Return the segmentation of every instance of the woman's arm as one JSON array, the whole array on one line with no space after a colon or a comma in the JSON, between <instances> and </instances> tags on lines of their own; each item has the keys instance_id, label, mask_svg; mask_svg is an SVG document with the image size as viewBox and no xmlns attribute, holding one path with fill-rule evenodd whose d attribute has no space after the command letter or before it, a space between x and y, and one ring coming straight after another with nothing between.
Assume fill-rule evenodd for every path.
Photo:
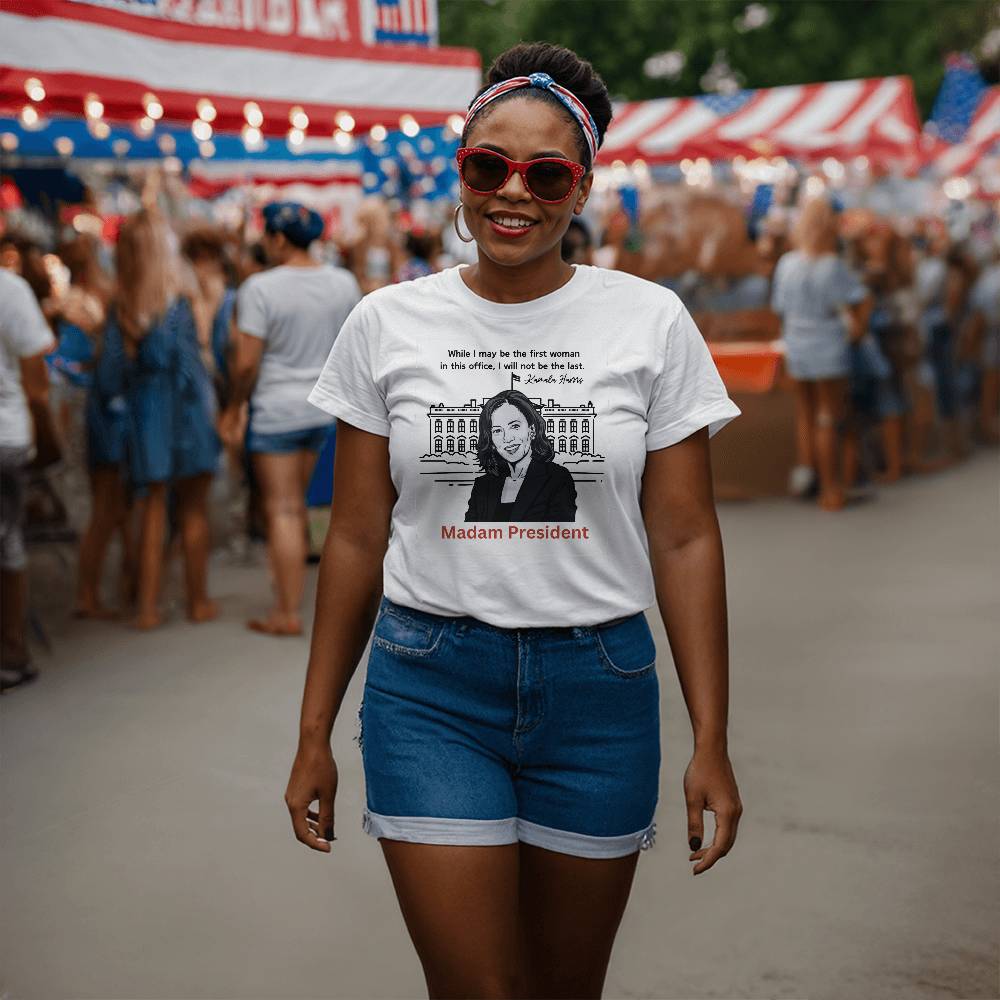
<instances>
[{"instance_id":1,"label":"woman's arm","mask_svg":"<svg viewBox=\"0 0 1000 1000\"><path fill-rule=\"evenodd\" d=\"M333 828L333 808L338 778L330 747L331 731L345 693L370 636L382 594L382 564L388 541L391 512L397 498L389 472L388 439L338 421L334 471L334 502L320 565L312 639L301 712L298 749L285 797L297 839L316 850L329 851ZM310 802L319 799L318 814L309 812Z\"/></svg>"},{"instance_id":2,"label":"woman's arm","mask_svg":"<svg viewBox=\"0 0 1000 1000\"><path fill-rule=\"evenodd\" d=\"M713 497L707 427L674 445L648 452L642 483L641 503L658 603L694 732L694 754L684 778L691 860L698 860L693 875L706 870L731 849L743 808L728 755L727 732L728 700L728 639L723 550ZM715 833L712 843L702 850L703 810L715 813Z\"/></svg>"}]
</instances>

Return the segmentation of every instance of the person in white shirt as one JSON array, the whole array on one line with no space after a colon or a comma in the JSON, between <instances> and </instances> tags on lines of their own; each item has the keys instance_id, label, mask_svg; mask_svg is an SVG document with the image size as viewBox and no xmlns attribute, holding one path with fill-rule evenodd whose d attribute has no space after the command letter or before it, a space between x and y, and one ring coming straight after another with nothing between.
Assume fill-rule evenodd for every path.
<instances>
[{"instance_id":1,"label":"person in white shirt","mask_svg":"<svg viewBox=\"0 0 1000 1000\"><path fill-rule=\"evenodd\" d=\"M23 534L24 502L24 469L34 454L34 421L49 421L48 399L49 379L44 356L55 348L55 340L27 282L22 277L0 268L0 578L2 589L2 615L0 619L0 686L4 691L34 678L38 673L31 663L26 640L27 592L27 562Z\"/></svg>"},{"instance_id":2,"label":"person in white shirt","mask_svg":"<svg viewBox=\"0 0 1000 1000\"><path fill-rule=\"evenodd\" d=\"M236 307L237 332L228 403L219 428L230 447L238 447L243 441L242 411L248 399L250 412L245 441L262 493L267 524L268 546L275 592L275 604L267 615L247 621L248 628L273 636L301 635L301 610L307 550L306 492L319 454L332 428L333 418L306 400L344 320L362 295L356 279L345 269L317 263L308 248L322 233L323 221L317 213L297 203L272 203L264 208L266 231L263 243L269 259L278 266L249 277L239 289Z\"/></svg>"},{"instance_id":3,"label":"person in white shirt","mask_svg":"<svg viewBox=\"0 0 1000 1000\"><path fill-rule=\"evenodd\" d=\"M314 851L331 851L337 775L329 744L331 726L374 626L359 722L366 791L363 828L380 843L432 996L599 996L640 854L654 843L660 748L656 647L644 611L659 601L696 736L685 780L688 857L698 875L732 848L742 806L727 749L727 640L722 546L712 495L708 438L738 415L696 325L673 292L638 277L562 260L561 239L590 196L593 159L612 115L606 86L590 65L564 47L521 44L498 57L467 116L459 154L463 223L478 246L478 262L373 291L348 316L309 399L339 420L332 517L322 557L298 748L285 796L296 837ZM498 450L483 440L487 430L505 452L507 483L494 484L472 507L501 523L465 522L472 496ZM702 847L704 810L715 812L714 839ZM543 431L557 461L533 451ZM500 399L486 426L483 404ZM543 463L559 473L532 477Z\"/></svg>"}]
</instances>

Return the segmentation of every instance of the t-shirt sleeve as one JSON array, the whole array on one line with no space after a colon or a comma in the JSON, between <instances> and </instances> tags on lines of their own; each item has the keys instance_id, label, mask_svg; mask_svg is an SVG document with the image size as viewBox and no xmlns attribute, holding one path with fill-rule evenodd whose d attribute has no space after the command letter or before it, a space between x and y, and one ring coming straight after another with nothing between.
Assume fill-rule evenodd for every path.
<instances>
[{"instance_id":1,"label":"t-shirt sleeve","mask_svg":"<svg viewBox=\"0 0 1000 1000\"><path fill-rule=\"evenodd\" d=\"M266 339L267 333L267 322L265 300L259 281L253 279L257 276L251 276L240 288L237 295L236 316L238 329L249 335L262 339Z\"/></svg>"},{"instance_id":2,"label":"t-shirt sleeve","mask_svg":"<svg viewBox=\"0 0 1000 1000\"><path fill-rule=\"evenodd\" d=\"M367 299L363 299L356 304L340 329L326 362L315 385L307 398L309 402L335 417L369 432L388 437L390 433L386 401L375 376L378 355L379 339L370 321Z\"/></svg>"},{"instance_id":3,"label":"t-shirt sleeve","mask_svg":"<svg viewBox=\"0 0 1000 1000\"><path fill-rule=\"evenodd\" d=\"M51 349L55 346L55 339L28 284L22 278L8 286L4 292L6 299L0 312L0 335L15 357L22 358L30 357Z\"/></svg>"},{"instance_id":4,"label":"t-shirt sleeve","mask_svg":"<svg viewBox=\"0 0 1000 1000\"><path fill-rule=\"evenodd\" d=\"M646 451L669 447L704 427L708 427L710 438L742 412L730 398L707 345L689 313L682 304L668 330L663 368L654 380L647 416Z\"/></svg>"}]
</instances>

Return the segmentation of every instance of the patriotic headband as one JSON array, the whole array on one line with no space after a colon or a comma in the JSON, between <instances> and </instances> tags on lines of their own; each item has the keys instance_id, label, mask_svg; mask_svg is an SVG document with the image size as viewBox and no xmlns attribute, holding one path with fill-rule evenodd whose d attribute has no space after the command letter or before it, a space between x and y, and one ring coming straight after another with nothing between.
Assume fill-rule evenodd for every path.
<instances>
[{"instance_id":1,"label":"patriotic headband","mask_svg":"<svg viewBox=\"0 0 1000 1000\"><path fill-rule=\"evenodd\" d=\"M582 130L590 155L590 162L594 162L599 142L597 126L588 110L572 92L558 84L546 73L539 72L504 80L490 87L476 98L470 106L465 119L465 128L467 130L474 116L493 100L513 90L529 87L548 90L570 111Z\"/></svg>"}]
</instances>

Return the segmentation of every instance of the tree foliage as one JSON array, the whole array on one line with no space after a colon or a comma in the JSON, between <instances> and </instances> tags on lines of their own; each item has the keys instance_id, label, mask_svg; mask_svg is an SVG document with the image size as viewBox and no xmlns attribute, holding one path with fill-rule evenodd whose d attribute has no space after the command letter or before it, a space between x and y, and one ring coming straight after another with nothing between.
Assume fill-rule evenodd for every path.
<instances>
[{"instance_id":1,"label":"tree foliage","mask_svg":"<svg viewBox=\"0 0 1000 1000\"><path fill-rule=\"evenodd\" d=\"M944 56L950 51L972 49L998 21L998 4L970 0L764 0L771 19L762 27L742 32L739 25L747 0L439 0L440 44L472 47L480 51L485 69L497 54L520 40L546 40L572 48L595 65L615 98L631 100L702 93L700 80L720 50L747 88L893 75L909 75L914 81L918 102L926 117L941 81ZM649 79L642 68L649 55L677 49L687 58L683 71L676 80Z\"/></svg>"}]
</instances>

